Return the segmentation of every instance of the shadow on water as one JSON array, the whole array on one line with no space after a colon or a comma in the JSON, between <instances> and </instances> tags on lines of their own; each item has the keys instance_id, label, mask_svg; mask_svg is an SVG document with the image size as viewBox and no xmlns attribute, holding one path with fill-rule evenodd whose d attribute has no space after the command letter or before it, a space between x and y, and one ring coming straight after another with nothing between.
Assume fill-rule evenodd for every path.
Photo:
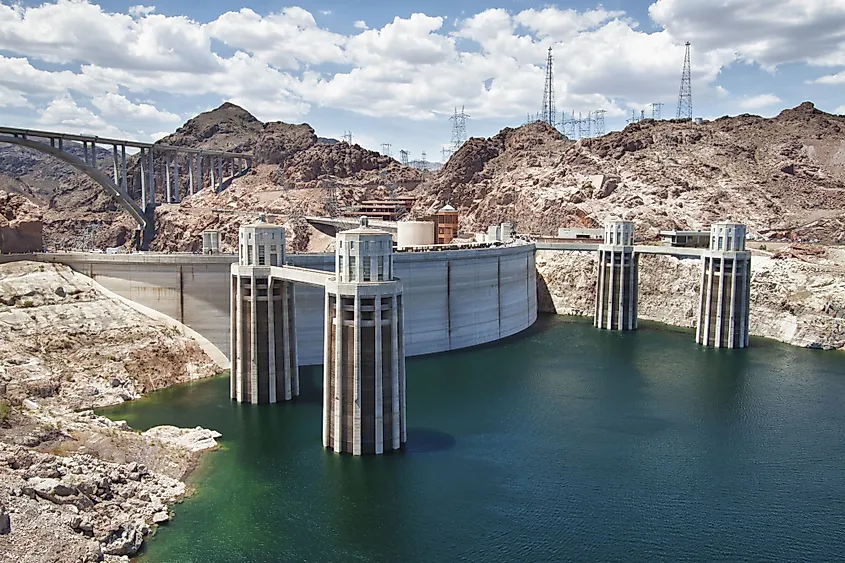
<instances>
[{"instance_id":1,"label":"shadow on water","mask_svg":"<svg viewBox=\"0 0 845 563\"><path fill-rule=\"evenodd\" d=\"M406 452L411 454L422 453L430 453L449 450L453 448L456 443L456 438L449 434L437 430L421 428L408 428L407 435Z\"/></svg>"}]
</instances>

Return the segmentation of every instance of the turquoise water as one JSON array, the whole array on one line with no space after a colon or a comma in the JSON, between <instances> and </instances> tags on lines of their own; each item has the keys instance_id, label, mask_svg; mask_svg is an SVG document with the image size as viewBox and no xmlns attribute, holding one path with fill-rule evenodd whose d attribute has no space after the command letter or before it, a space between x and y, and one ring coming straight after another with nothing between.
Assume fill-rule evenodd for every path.
<instances>
[{"instance_id":1,"label":"turquoise water","mask_svg":"<svg viewBox=\"0 0 845 563\"><path fill-rule=\"evenodd\" d=\"M338 456L321 449L320 368L302 370L303 397L294 404L246 406L229 402L227 378L167 390L105 413L143 429L157 424L200 425L222 431L224 450L212 453L192 479L198 493L175 507L175 519L150 541L142 562L401 561L842 561L845 537L845 354L800 349L757 339L747 351L709 350L697 346L691 334L649 328L626 334L603 332L580 320L544 317L526 334L494 346L407 360L409 445L401 454L366 458Z\"/></svg>"}]
</instances>

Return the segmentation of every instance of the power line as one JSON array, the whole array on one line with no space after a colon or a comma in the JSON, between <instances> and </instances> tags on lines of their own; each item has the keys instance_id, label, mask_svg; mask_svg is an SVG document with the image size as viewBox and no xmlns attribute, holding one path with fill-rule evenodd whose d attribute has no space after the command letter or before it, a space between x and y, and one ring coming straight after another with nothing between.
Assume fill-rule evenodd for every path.
<instances>
[{"instance_id":1,"label":"power line","mask_svg":"<svg viewBox=\"0 0 845 563\"><path fill-rule=\"evenodd\" d=\"M554 128L556 124L555 97L554 92L553 61L552 48L549 46L546 69L546 75L544 85L543 103L541 113L540 120L545 122Z\"/></svg>"},{"instance_id":2,"label":"power line","mask_svg":"<svg viewBox=\"0 0 845 563\"><path fill-rule=\"evenodd\" d=\"M691 120L693 114L692 103L691 80L690 47L690 41L685 42L685 57L681 83L678 102L677 113L676 117Z\"/></svg>"}]
</instances>

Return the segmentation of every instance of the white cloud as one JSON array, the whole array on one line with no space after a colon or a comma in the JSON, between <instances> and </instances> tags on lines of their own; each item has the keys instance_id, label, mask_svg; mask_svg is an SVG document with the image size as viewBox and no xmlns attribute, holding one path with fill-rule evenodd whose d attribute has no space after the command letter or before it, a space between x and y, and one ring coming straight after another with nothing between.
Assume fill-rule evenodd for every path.
<instances>
[{"instance_id":1,"label":"white cloud","mask_svg":"<svg viewBox=\"0 0 845 563\"><path fill-rule=\"evenodd\" d=\"M0 108L17 108L30 107L30 105L26 98L19 92L13 90L4 85L0 84Z\"/></svg>"},{"instance_id":2,"label":"white cloud","mask_svg":"<svg viewBox=\"0 0 845 563\"><path fill-rule=\"evenodd\" d=\"M154 13L156 10L155 6L136 5L131 7L127 10L129 14L136 17L140 17Z\"/></svg>"},{"instance_id":3,"label":"white cloud","mask_svg":"<svg viewBox=\"0 0 845 563\"><path fill-rule=\"evenodd\" d=\"M133 136L106 122L103 118L96 115L89 109L78 105L72 97L65 95L50 102L46 109L42 111L37 122L42 125L44 129L57 130L72 133L128 138Z\"/></svg>"},{"instance_id":4,"label":"white cloud","mask_svg":"<svg viewBox=\"0 0 845 563\"><path fill-rule=\"evenodd\" d=\"M838 84L845 84L845 71L836 74L823 76L810 83L812 83L833 85Z\"/></svg>"},{"instance_id":5,"label":"white cloud","mask_svg":"<svg viewBox=\"0 0 845 563\"><path fill-rule=\"evenodd\" d=\"M594 29L609 20L624 16L625 12L619 11L608 12L602 8L580 12L570 9L562 10L550 7L539 10L530 9L520 12L514 19L517 23L536 33L539 37L544 38L548 37L557 41L562 41L573 37L582 31Z\"/></svg>"},{"instance_id":6,"label":"white cloud","mask_svg":"<svg viewBox=\"0 0 845 563\"><path fill-rule=\"evenodd\" d=\"M311 14L302 8L293 7L284 9L281 13L262 16L245 7L238 12L226 12L205 27L211 36L234 48L254 55L262 61L283 69L298 69L302 63L314 65L329 62L341 62L345 60L343 49L346 37L328 31L319 27Z\"/></svg>"},{"instance_id":7,"label":"white cloud","mask_svg":"<svg viewBox=\"0 0 845 563\"><path fill-rule=\"evenodd\" d=\"M834 113L840 115L845 115L845 105L841 106L840 106L834 110Z\"/></svg>"},{"instance_id":8,"label":"white cloud","mask_svg":"<svg viewBox=\"0 0 845 563\"><path fill-rule=\"evenodd\" d=\"M83 0L59 0L55 3L26 8L19 4L11 6L0 4L0 49L51 63L65 64L82 62L111 68L206 72L214 69L215 60L211 52L210 39L204 28L184 16L170 17L152 14L136 20L127 14L107 13L100 7Z\"/></svg>"},{"instance_id":9,"label":"white cloud","mask_svg":"<svg viewBox=\"0 0 845 563\"><path fill-rule=\"evenodd\" d=\"M693 41L693 94L697 103L729 98L717 81L720 71L737 60L756 61L770 69L791 60L833 65L840 58L845 40L845 8L842 3L823 0L726 0L703 8L696 0L655 0L649 11L655 25L641 26L621 11L602 8L580 11L550 7L512 12L499 8L463 16L444 30L446 18L419 13L397 18L380 28L369 30L365 21L354 22L352 35L338 34L318 25L312 13L294 6L264 16L248 8L228 12L207 23L156 13L153 6L134 6L125 13L111 13L87 0L55 0L38 5L0 4L0 51L14 54L0 57L0 99L5 107L47 107L45 115L75 125L86 119L103 119L98 125L151 122L157 128L180 119L171 108L136 102L155 93L185 97L188 104L207 104L209 99L238 103L262 119L300 120L314 107L325 106L374 116L445 120L455 105L464 105L473 118L521 118L540 109L546 49L554 49L557 108L585 112L603 107L611 116L661 100L670 103L676 98L685 39ZM845 72L819 77L820 84L845 84ZM743 99L734 94L740 104L779 103L752 98ZM43 62L59 66L59 70L44 70ZM214 48L215 41L226 45L225 53ZM716 26L713 17L725 20Z\"/></svg>"},{"instance_id":10,"label":"white cloud","mask_svg":"<svg viewBox=\"0 0 845 563\"><path fill-rule=\"evenodd\" d=\"M805 62L822 65L845 65L845 2L834 0L723 0L719 2L702 2L698 0L656 0L648 10L653 21L662 26L678 41L691 41L696 51L726 51L749 61L757 62L769 69L791 62Z\"/></svg>"},{"instance_id":11,"label":"white cloud","mask_svg":"<svg viewBox=\"0 0 845 563\"><path fill-rule=\"evenodd\" d=\"M768 107L783 102L780 98L772 94L763 94L744 98L739 101L739 107L748 110L758 109Z\"/></svg>"},{"instance_id":12,"label":"white cloud","mask_svg":"<svg viewBox=\"0 0 845 563\"><path fill-rule=\"evenodd\" d=\"M135 104L122 95L110 92L100 96L96 96L92 98L92 103L96 108L100 110L103 116L142 122L154 122L161 123L176 122L180 121L179 115L166 111L162 111L150 104L143 103Z\"/></svg>"},{"instance_id":13,"label":"white cloud","mask_svg":"<svg viewBox=\"0 0 845 563\"><path fill-rule=\"evenodd\" d=\"M439 17L430 17L420 13L416 13L405 19L398 17L379 30L369 30L352 37L347 41L346 50L350 58L358 64L378 63L388 61L431 65L444 62L454 54L454 43L452 39L436 33L442 26L444 20Z\"/></svg>"}]
</instances>

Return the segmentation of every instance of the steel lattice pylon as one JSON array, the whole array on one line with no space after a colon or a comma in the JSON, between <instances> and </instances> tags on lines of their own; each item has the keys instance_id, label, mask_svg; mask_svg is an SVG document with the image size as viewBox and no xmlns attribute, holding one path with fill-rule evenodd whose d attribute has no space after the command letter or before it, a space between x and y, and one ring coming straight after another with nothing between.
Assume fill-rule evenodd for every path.
<instances>
[{"instance_id":1,"label":"steel lattice pylon","mask_svg":"<svg viewBox=\"0 0 845 563\"><path fill-rule=\"evenodd\" d=\"M686 42L685 47L686 47L684 65L681 83L676 117L679 119L692 119L693 114L692 107L691 76L690 51L690 42Z\"/></svg>"},{"instance_id":2,"label":"steel lattice pylon","mask_svg":"<svg viewBox=\"0 0 845 563\"><path fill-rule=\"evenodd\" d=\"M554 91L553 68L553 61L552 48L549 46L546 70L546 75L544 85L543 103L540 118L540 120L545 122L554 127L556 126L555 98Z\"/></svg>"}]
</instances>

